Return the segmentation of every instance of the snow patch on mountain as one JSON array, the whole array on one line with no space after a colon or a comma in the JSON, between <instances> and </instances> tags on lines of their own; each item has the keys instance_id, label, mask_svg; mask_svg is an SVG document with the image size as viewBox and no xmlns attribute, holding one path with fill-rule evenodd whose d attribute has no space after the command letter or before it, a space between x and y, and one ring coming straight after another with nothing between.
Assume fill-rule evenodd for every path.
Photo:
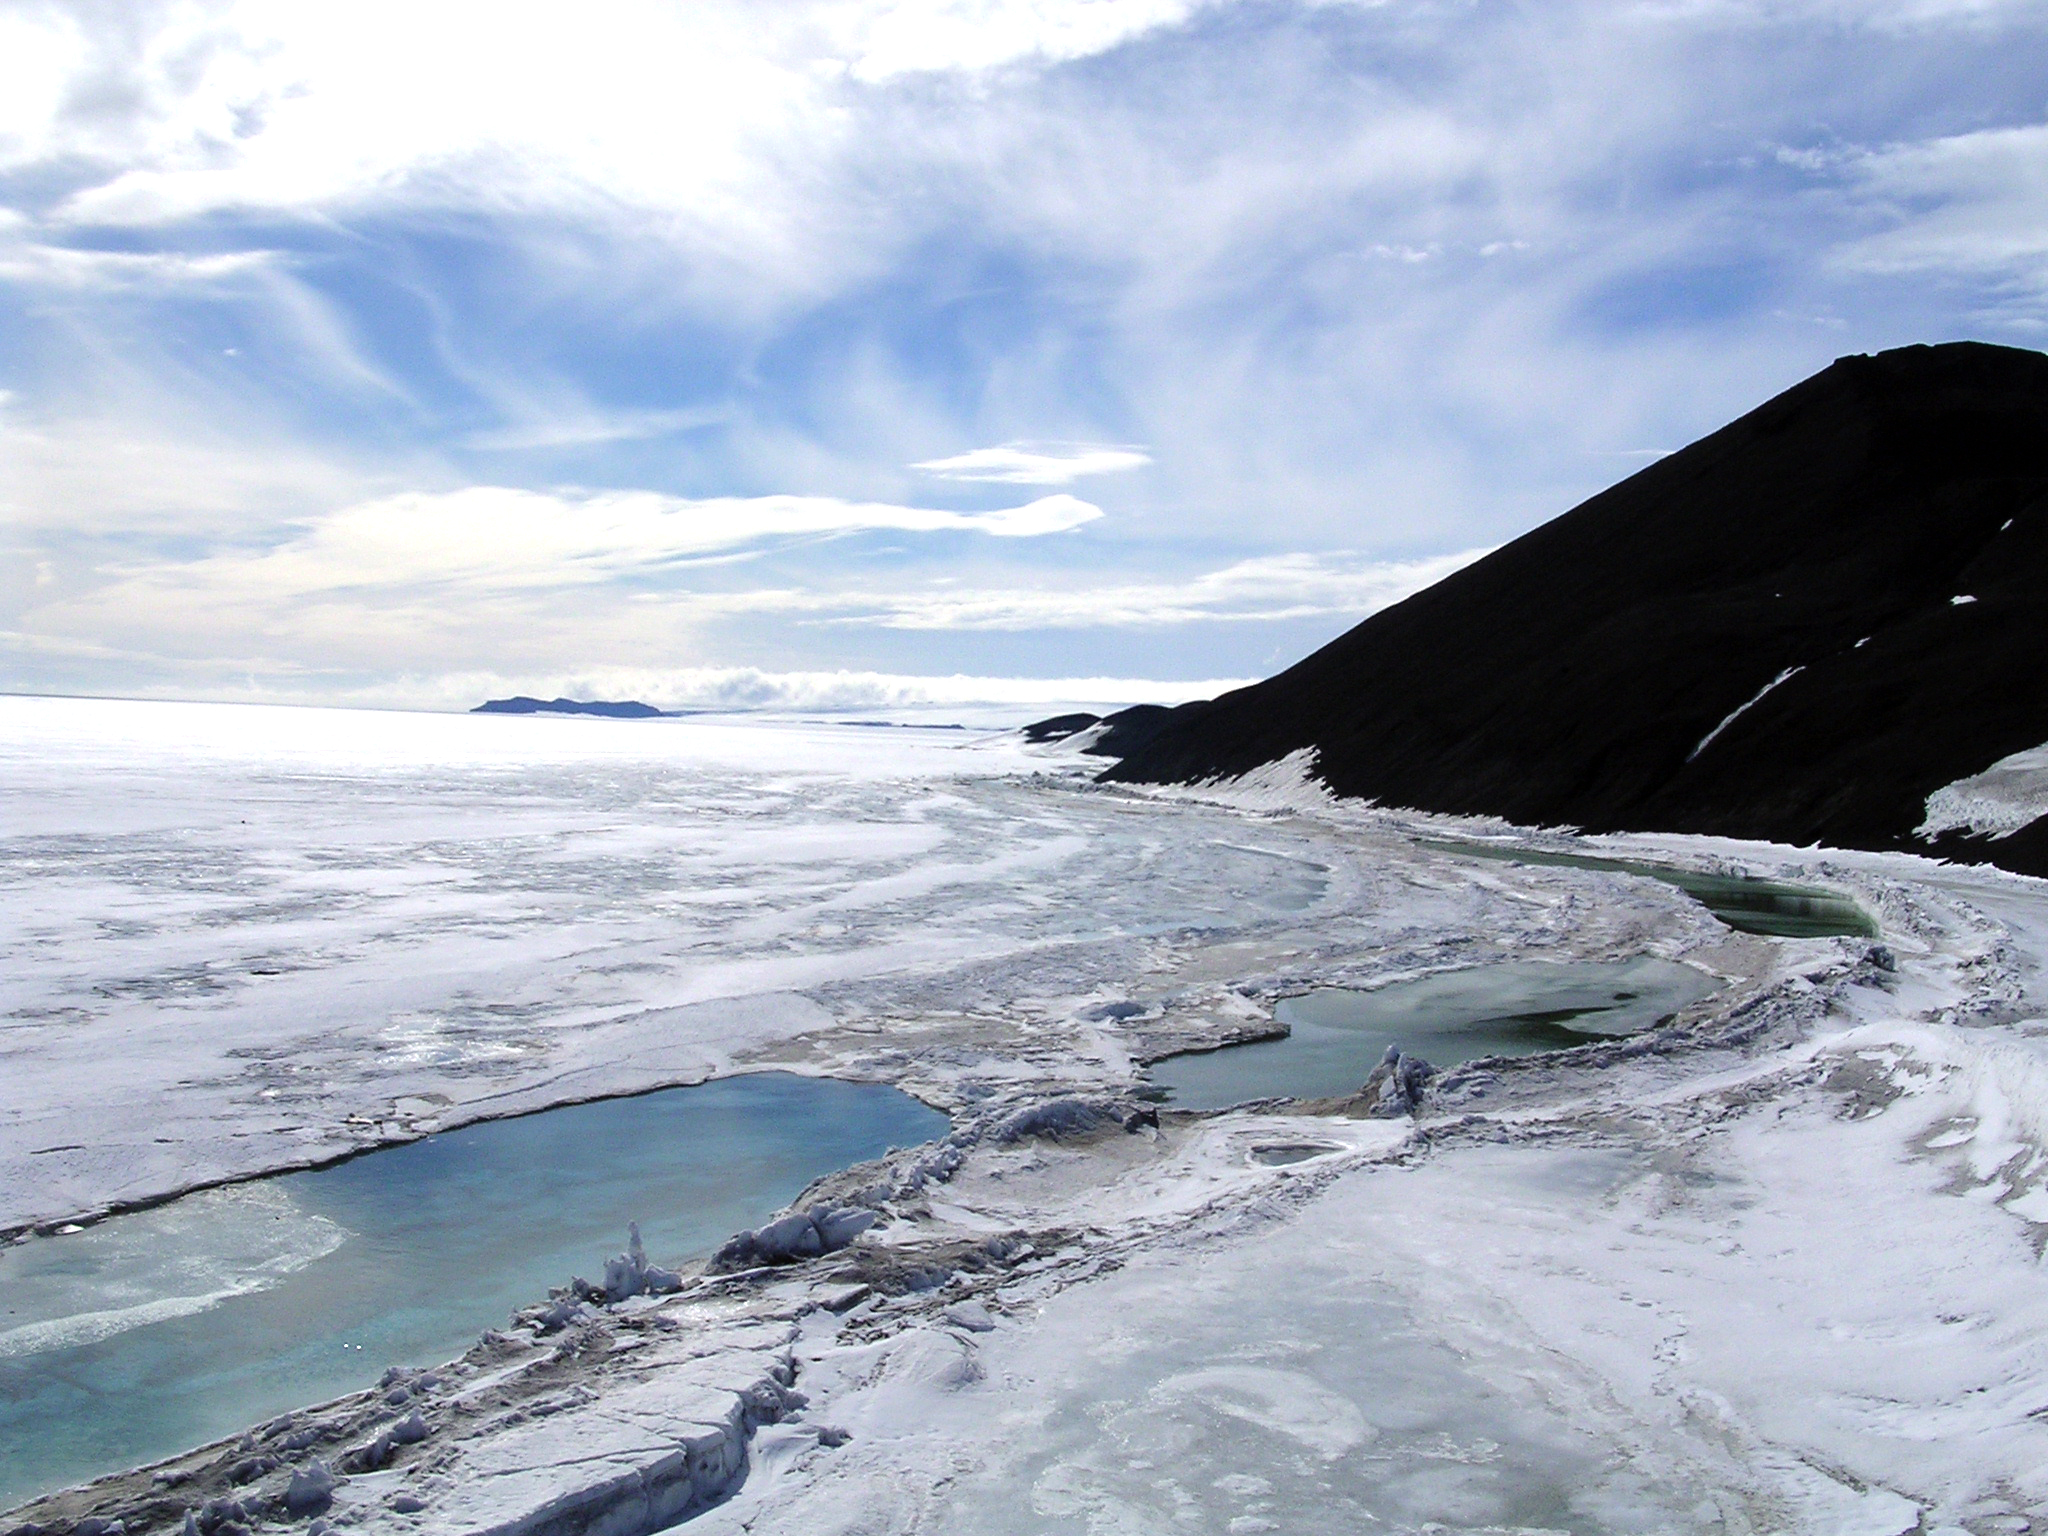
<instances>
[{"instance_id":1,"label":"snow patch on mountain","mask_svg":"<svg viewBox=\"0 0 2048 1536\"><path fill-rule=\"evenodd\" d=\"M2011 836L2048 813L2048 743L2003 758L1984 771L1941 787L1926 797L1926 816L1915 835L1928 841L1946 832L1963 831L1976 836L2000 839Z\"/></svg>"},{"instance_id":2,"label":"snow patch on mountain","mask_svg":"<svg viewBox=\"0 0 2048 1536\"><path fill-rule=\"evenodd\" d=\"M1773 691L1798 673L1804 670L1804 666L1792 666L1782 670L1751 697L1726 716L1698 742L1685 760L1689 763L1696 759L1739 718Z\"/></svg>"},{"instance_id":3,"label":"snow patch on mountain","mask_svg":"<svg viewBox=\"0 0 2048 1536\"><path fill-rule=\"evenodd\" d=\"M1241 775L1216 779L1203 784L1204 799L1249 811L1321 811L1336 803L1328 788L1315 775L1318 751L1307 746Z\"/></svg>"}]
</instances>

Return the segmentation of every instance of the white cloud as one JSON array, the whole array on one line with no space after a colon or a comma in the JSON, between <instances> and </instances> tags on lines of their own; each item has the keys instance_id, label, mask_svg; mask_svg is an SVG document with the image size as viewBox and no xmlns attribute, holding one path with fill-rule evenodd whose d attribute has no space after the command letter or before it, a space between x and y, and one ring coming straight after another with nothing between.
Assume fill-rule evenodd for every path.
<instances>
[{"instance_id":1,"label":"white cloud","mask_svg":"<svg viewBox=\"0 0 2048 1536\"><path fill-rule=\"evenodd\" d=\"M362 676L482 675L544 679L578 663L610 677L656 656L703 667L730 649L709 637L774 620L785 635L844 626L916 631L1156 630L1179 625L1366 616L1461 567L1478 553L1393 563L1346 555L1283 555L1242 561L1180 581L1070 581L1061 586L964 588L949 581L900 581L894 590L824 570L811 583L732 588L728 572L710 572L744 539L878 527L920 530L1063 524L1059 509L967 515L789 497L682 506L639 495L566 499L482 489L440 497L391 497L350 509L275 551L135 562L26 594L7 647L22 661L100 658L138 679L166 671L285 678L299 698ZM704 677L745 678L750 670L712 667Z\"/></svg>"},{"instance_id":2,"label":"white cloud","mask_svg":"<svg viewBox=\"0 0 2048 1536\"><path fill-rule=\"evenodd\" d=\"M915 463L911 467L938 478L955 481L1037 485L1064 485L1082 477L1137 469L1153 462L1149 453L1132 446L1099 444L1044 444L1016 442Z\"/></svg>"},{"instance_id":3,"label":"white cloud","mask_svg":"<svg viewBox=\"0 0 2048 1536\"><path fill-rule=\"evenodd\" d=\"M215 4L138 5L127 27L85 26L56 6L11 13L0 38L0 167L68 156L103 162L119 173L69 200L68 216L93 222L150 224L222 208L304 209L385 197L414 180L430 180L444 199L462 186L489 203L529 200L584 206L592 197L738 225L807 159L842 142L849 126L841 94L847 81L871 84L922 72L968 72L1077 59L1186 18L1196 0L801 0L768 8L738 0L612 0L572 9L477 0L364 0L339 8L290 0L225 0ZM120 108L82 113L71 95L86 80Z\"/></svg>"},{"instance_id":4,"label":"white cloud","mask_svg":"<svg viewBox=\"0 0 2048 1536\"><path fill-rule=\"evenodd\" d=\"M1941 270L1972 274L2006 274L2048 294L2048 123L1986 130L1890 147L1857 157L1847 171L1865 210L1893 227L1847 247L1844 259L1865 269L1890 272Z\"/></svg>"},{"instance_id":5,"label":"white cloud","mask_svg":"<svg viewBox=\"0 0 2048 1536\"><path fill-rule=\"evenodd\" d=\"M987 70L1025 61L1060 62L1101 53L1145 32L1180 23L1199 8L1200 0L872 0L859 4L833 7L823 12L835 44L832 51L857 79L874 81L914 72Z\"/></svg>"},{"instance_id":6,"label":"white cloud","mask_svg":"<svg viewBox=\"0 0 2048 1536\"><path fill-rule=\"evenodd\" d=\"M932 590L839 601L870 610L845 617L841 622L901 629L1018 631L1089 628L1147 629L1203 622L1269 622L1327 616L1364 617L1401 601L1488 553L1473 550L1429 559L1389 562L1342 554L1284 554L1246 560L1178 582L1111 583L1063 588Z\"/></svg>"},{"instance_id":7,"label":"white cloud","mask_svg":"<svg viewBox=\"0 0 2048 1536\"><path fill-rule=\"evenodd\" d=\"M134 252L79 249L29 241L0 242L0 280L55 289L108 291L144 288L167 290L214 284L257 271L273 262L273 253L259 250L196 256L158 252Z\"/></svg>"},{"instance_id":8,"label":"white cloud","mask_svg":"<svg viewBox=\"0 0 2048 1536\"><path fill-rule=\"evenodd\" d=\"M1220 671L1275 654L1245 625L1373 611L1432 571L1286 550L1469 547L1525 528L1611 481L1629 444L1685 442L1846 351L1963 329L1988 292L2048 291L2041 129L1998 127L2040 114L2039 4L1961 0L1562 0L1547 6L1245 4L1218 22L1227 0L603 0L585 5L250 0L0 1L0 167L23 212L0 209L0 280L20 292L0 381L20 397L0 421L0 509L56 573L31 627L144 654L393 668L517 661L537 674L592 655L950 666L1026 648L947 634L1082 633L1063 668L1174 625L1238 626L1190 635L1189 666ZM1067 496L984 515L902 507L905 461L949 444L1000 444L917 464L945 481L1054 488L1137 466L1073 570L1013 543L1100 515ZM797 486L846 498L389 492L533 477L473 456L539 450L553 479L705 490ZM851 541L743 569L696 569L860 530L957 533L952 585ZM177 537L213 552L195 561L136 557ZM1768 146L1820 134L1825 147L1773 159ZM1843 314L1841 337L1782 315Z\"/></svg>"},{"instance_id":9,"label":"white cloud","mask_svg":"<svg viewBox=\"0 0 2048 1536\"><path fill-rule=\"evenodd\" d=\"M213 412L154 396L139 403L114 398L106 404L133 406L129 413L44 422L17 395L0 419L0 527L40 530L47 537L92 541L104 536L176 534L240 539L277 521L368 496L384 477L343 456L316 452L302 442L252 431L216 398L201 394L196 404L220 407Z\"/></svg>"},{"instance_id":10,"label":"white cloud","mask_svg":"<svg viewBox=\"0 0 2048 1536\"><path fill-rule=\"evenodd\" d=\"M610 493L577 500L495 487L453 493L396 495L350 507L274 549L121 565L99 589L61 605L75 617L116 626L142 619L170 630L244 624L252 631L289 631L296 613L320 608L323 628L350 621L386 626L410 612L433 612L436 631L459 630L470 611L480 629L539 604L567 622L588 603L616 613L623 599L647 623L770 614L897 629L1014 630L1165 627L1196 622L1244 622L1372 613L1467 565L1485 551L1393 563L1340 554L1289 554L1244 560L1182 581L962 588L948 581L896 590L834 584L829 574L810 586L696 590L677 584L682 572L752 558L762 541L862 531L977 531L1000 538L1060 532L1100 514L1088 504L1059 494L1016 508L974 515L804 496L685 501L642 493Z\"/></svg>"},{"instance_id":11,"label":"white cloud","mask_svg":"<svg viewBox=\"0 0 2048 1536\"><path fill-rule=\"evenodd\" d=\"M1705 21L1728 25L1778 28L1803 23L1822 23L1838 28L1868 28L1910 32L1924 27L1976 23L1994 24L2006 18L2025 19L2038 12L2038 0L1637 0L1637 9L1647 15L1689 22Z\"/></svg>"},{"instance_id":12,"label":"white cloud","mask_svg":"<svg viewBox=\"0 0 2048 1536\"><path fill-rule=\"evenodd\" d=\"M1035 718L1056 709L1081 708L1102 712L1136 703L1172 704L1212 697L1255 680L1250 678L1160 679L1107 675L1037 677L899 673L847 668L778 671L756 667L625 664L563 667L544 663L516 672L481 667L422 671L399 670L365 681L334 658L295 660L273 656L215 656L196 667L177 654L117 647L0 628L0 654L51 661L118 662L137 680L122 692L135 697L191 698L196 683L212 698L247 702L313 703L424 710L468 710L485 700L522 694L544 698L639 700L665 709L787 712L840 711L909 716L970 706L1015 720ZM177 680L154 682L169 665Z\"/></svg>"},{"instance_id":13,"label":"white cloud","mask_svg":"<svg viewBox=\"0 0 2048 1536\"><path fill-rule=\"evenodd\" d=\"M1163 629L1201 623L1249 624L1332 617L1363 618L1406 599L1490 552L1479 548L1441 557L1384 562L1348 553L1299 553L1253 558L1177 581L1080 581L1062 585L966 587L948 579L890 590L876 584L834 584L827 578L808 586L646 591L632 597L648 614L667 613L697 622L772 615L796 623L919 631L1000 632Z\"/></svg>"},{"instance_id":14,"label":"white cloud","mask_svg":"<svg viewBox=\"0 0 2048 1536\"><path fill-rule=\"evenodd\" d=\"M470 433L463 441L471 448L506 451L587 446L650 439L713 424L730 418L731 411L719 409L639 410L600 411L585 407L545 414L528 413L513 425Z\"/></svg>"},{"instance_id":15,"label":"white cloud","mask_svg":"<svg viewBox=\"0 0 2048 1536\"><path fill-rule=\"evenodd\" d=\"M59 131L59 118L67 91L89 62L91 50L76 20L53 10L13 8L0 12L0 166L22 164L52 154Z\"/></svg>"},{"instance_id":16,"label":"white cloud","mask_svg":"<svg viewBox=\"0 0 2048 1536\"><path fill-rule=\"evenodd\" d=\"M357 592L415 593L438 587L477 595L582 586L646 575L778 540L882 530L913 532L969 531L1006 539L1064 533L1102 516L1099 507L1059 493L1013 508L967 513L812 496L688 499L637 491L568 496L482 485L448 493L405 493L347 506L279 546L258 552L230 552L131 573L122 584L134 593L147 586L233 600Z\"/></svg>"}]
</instances>

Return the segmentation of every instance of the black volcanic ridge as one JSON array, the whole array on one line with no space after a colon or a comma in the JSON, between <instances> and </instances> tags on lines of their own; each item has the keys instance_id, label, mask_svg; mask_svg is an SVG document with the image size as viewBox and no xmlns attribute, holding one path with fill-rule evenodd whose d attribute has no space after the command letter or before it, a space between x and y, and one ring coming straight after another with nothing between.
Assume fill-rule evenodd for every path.
<instances>
[{"instance_id":1,"label":"black volcanic ridge","mask_svg":"<svg viewBox=\"0 0 2048 1536\"><path fill-rule=\"evenodd\" d=\"M1126 757L1150 741L1178 712L1176 708L1152 704L1138 704L1102 717L1089 713L1072 713L1034 722L1020 729L1026 741L1036 744L1066 741L1090 731L1096 732L1079 750L1085 754L1107 757ZM1183 707L1207 708L1206 701L1200 705Z\"/></svg>"},{"instance_id":2,"label":"black volcanic ridge","mask_svg":"<svg viewBox=\"0 0 2048 1536\"><path fill-rule=\"evenodd\" d=\"M665 712L639 701L578 701L562 698L545 701L526 696L516 696L507 699L491 700L472 709L470 713L513 714L521 715L543 713L635 719L660 717L676 712Z\"/></svg>"},{"instance_id":3,"label":"black volcanic ridge","mask_svg":"<svg viewBox=\"0 0 2048 1536\"><path fill-rule=\"evenodd\" d=\"M1178 711L1102 776L1113 781L1190 782L1236 775L1310 747L1316 775L1335 793L1401 807L1603 831L1663 831L1942 854L2048 875L2048 817L1998 841L1951 833L1930 844L1915 837L1930 792L2048 740L2048 355L1974 342L1846 357L1777 398L1356 628L1272 679Z\"/></svg>"}]
</instances>

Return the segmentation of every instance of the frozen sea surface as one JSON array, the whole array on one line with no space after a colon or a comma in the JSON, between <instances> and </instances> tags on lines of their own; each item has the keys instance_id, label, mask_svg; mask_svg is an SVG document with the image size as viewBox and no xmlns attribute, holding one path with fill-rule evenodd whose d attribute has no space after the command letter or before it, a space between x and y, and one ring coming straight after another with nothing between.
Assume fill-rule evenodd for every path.
<instances>
[{"instance_id":1,"label":"frozen sea surface","mask_svg":"<svg viewBox=\"0 0 2048 1536\"><path fill-rule=\"evenodd\" d=\"M0 912L0 1051L10 1088L0 1106L0 1232L346 1151L476 1118L701 1079L747 1061L798 1060L821 1031L880 1018L998 1013L1127 981L1157 946L1268 933L1361 899L1358 875L1334 877L1298 833L1248 838L1241 816L1139 804L1075 788L1076 776L1003 736L706 719L626 722L0 697Z\"/></svg>"},{"instance_id":2,"label":"frozen sea surface","mask_svg":"<svg viewBox=\"0 0 2048 1536\"><path fill-rule=\"evenodd\" d=\"M887 1087L759 1073L474 1125L328 1167L205 1192L68 1233L0 1249L0 1509L42 1491L176 1453L292 1408L371 1386L385 1366L435 1366L575 1274L602 1280L605 1257L623 1249L628 1222L639 1221L651 1260L663 1266L704 1255L733 1232L759 1223L823 1173L946 1133L946 1118Z\"/></svg>"},{"instance_id":3,"label":"frozen sea surface","mask_svg":"<svg viewBox=\"0 0 2048 1536\"><path fill-rule=\"evenodd\" d=\"M930 1181L899 1157L882 1222L843 1264L950 1279L809 1310L803 1277L676 1298L665 1344L579 1352L579 1394L518 1425L450 1416L415 1462L350 1484L365 1529L455 1533L521 1519L592 1472L588 1436L602 1437L627 1483L674 1450L655 1407L701 1336L736 1354L722 1412L796 1331L804 1409L759 1431L745 1487L699 1517L706 1534L1324 1529L1513 1529L1988 1535L2048 1527L2048 1317L2038 1255L2048 1220L2048 1106L2038 979L2048 961L2048 915L2038 882L1910 860L1682 839L1582 839L1573 850L1838 887L1883 924L1883 961L1861 937L1734 934L1676 891L1621 870L1465 859L1417 842L1523 833L1327 803L1284 764L1251 785L1169 795L1095 789L1079 765L1005 739L766 722L477 719L0 700L0 911L0 1230L51 1224L209 1180L306 1163L551 1103L772 1069L898 1084L984 1130L1044 1097L1127 1095L1147 1060L1260 1035L1282 997L1523 964L1681 963L1726 982L1723 997L1667 1038L1506 1063L1482 1095L1446 1093L1412 1123L1238 1112L1062 1141L986 1135ZM342 1252L343 1214L253 1207L110 1265L134 1294L94 1313L190 1303L164 1261L286 1277L258 1299ZM590 1342L634 1344L642 1318L595 1320ZM130 1489L91 1509L115 1517L153 1495ZM516 1351L554 1371L553 1335Z\"/></svg>"}]
</instances>

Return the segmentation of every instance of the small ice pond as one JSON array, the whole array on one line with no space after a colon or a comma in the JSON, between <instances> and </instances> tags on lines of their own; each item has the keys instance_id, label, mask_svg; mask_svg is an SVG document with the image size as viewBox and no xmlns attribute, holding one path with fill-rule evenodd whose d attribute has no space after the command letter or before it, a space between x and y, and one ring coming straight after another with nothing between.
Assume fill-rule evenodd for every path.
<instances>
[{"instance_id":1,"label":"small ice pond","mask_svg":"<svg viewBox=\"0 0 2048 1536\"><path fill-rule=\"evenodd\" d=\"M823 1173L946 1133L946 1117L887 1087L764 1073L477 1124L331 1166L204 1192L72 1232L0 1248L0 1510L47 1490L176 1453L285 1411L370 1385L388 1364L438 1364L574 1273L601 1280L604 1258L623 1249L628 1221L639 1220L651 1258L665 1264L705 1254L733 1232L758 1223Z\"/></svg>"},{"instance_id":2,"label":"small ice pond","mask_svg":"<svg viewBox=\"0 0 2048 1536\"><path fill-rule=\"evenodd\" d=\"M1577 868L1640 875L1677 887L1709 910L1718 920L1739 931L1774 937L1878 936L1879 926L1854 900L1837 892L1756 877L1717 875L1660 864L1460 841L1418 840L1418 846L1460 855L1542 866Z\"/></svg>"},{"instance_id":3,"label":"small ice pond","mask_svg":"<svg viewBox=\"0 0 2048 1536\"><path fill-rule=\"evenodd\" d=\"M1510 962L1439 974L1369 990L1324 988L1280 1000L1274 1015L1291 1028L1288 1037L1165 1058L1151 1066L1149 1076L1177 1108L1214 1109L1266 1097L1329 1097L1356 1092L1391 1043L1442 1068L1488 1055L1524 1055L1648 1029L1666 1016L1717 991L1720 983L1690 966L1648 957L1616 962Z\"/></svg>"}]
</instances>

